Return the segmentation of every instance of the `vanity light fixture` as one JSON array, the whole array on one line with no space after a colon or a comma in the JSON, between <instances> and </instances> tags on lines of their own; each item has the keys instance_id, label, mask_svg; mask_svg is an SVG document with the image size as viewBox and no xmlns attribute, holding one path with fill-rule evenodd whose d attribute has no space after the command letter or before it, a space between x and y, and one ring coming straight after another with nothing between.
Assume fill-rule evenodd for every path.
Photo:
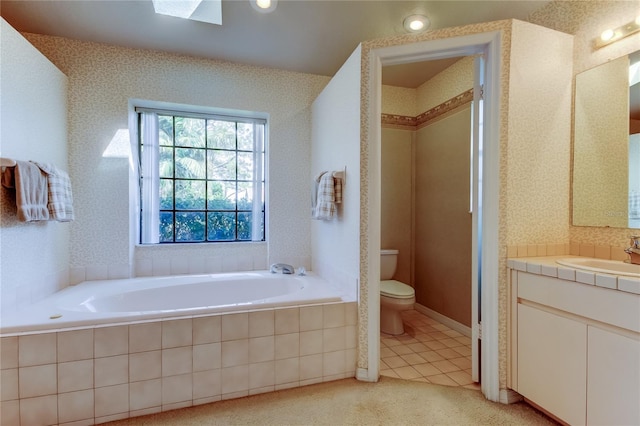
<instances>
[{"instance_id":1,"label":"vanity light fixture","mask_svg":"<svg viewBox=\"0 0 640 426\"><path fill-rule=\"evenodd\" d=\"M278 0L250 0L251 6L257 11L261 13L269 13L273 12L276 8Z\"/></svg>"},{"instance_id":2,"label":"vanity light fixture","mask_svg":"<svg viewBox=\"0 0 640 426\"><path fill-rule=\"evenodd\" d=\"M403 26L407 32L414 33L419 33L424 31L428 29L430 22L428 18L424 15L414 14L416 15L411 15L405 18L403 22Z\"/></svg>"},{"instance_id":3,"label":"vanity light fixture","mask_svg":"<svg viewBox=\"0 0 640 426\"><path fill-rule=\"evenodd\" d=\"M640 15L634 20L629 22L617 28L613 29L608 29L602 32L600 36L595 39L595 44L596 48L600 48L615 42L621 39L640 31Z\"/></svg>"}]
</instances>

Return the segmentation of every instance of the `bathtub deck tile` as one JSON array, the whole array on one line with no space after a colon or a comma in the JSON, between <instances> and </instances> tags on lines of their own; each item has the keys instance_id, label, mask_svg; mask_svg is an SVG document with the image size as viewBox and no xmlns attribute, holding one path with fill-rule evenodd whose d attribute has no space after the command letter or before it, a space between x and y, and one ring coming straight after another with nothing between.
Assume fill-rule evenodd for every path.
<instances>
[{"instance_id":1,"label":"bathtub deck tile","mask_svg":"<svg viewBox=\"0 0 640 426\"><path fill-rule=\"evenodd\" d=\"M257 389L270 386L273 387L275 383L275 361L270 361L266 362L249 364L249 389Z\"/></svg>"},{"instance_id":2,"label":"bathtub deck tile","mask_svg":"<svg viewBox=\"0 0 640 426\"><path fill-rule=\"evenodd\" d=\"M134 324L129 326L129 352L132 353L157 350L162 348L162 323L158 322L148 322L150 323Z\"/></svg>"},{"instance_id":3,"label":"bathtub deck tile","mask_svg":"<svg viewBox=\"0 0 640 426\"><path fill-rule=\"evenodd\" d=\"M162 405L162 411L170 411L183 408L187 408L193 406L193 404L192 400L187 400L189 401L184 401L175 403L165 404Z\"/></svg>"},{"instance_id":4,"label":"bathtub deck tile","mask_svg":"<svg viewBox=\"0 0 640 426\"><path fill-rule=\"evenodd\" d=\"M132 411L147 409L155 407L160 407L162 403L162 383L161 379L154 379L152 380L148 380L132 383L130 384L129 403L131 412Z\"/></svg>"},{"instance_id":5,"label":"bathtub deck tile","mask_svg":"<svg viewBox=\"0 0 640 426\"><path fill-rule=\"evenodd\" d=\"M58 394L58 421L61 423L75 422L85 420L89 420L93 421L94 415L94 394L93 389Z\"/></svg>"},{"instance_id":6,"label":"bathtub deck tile","mask_svg":"<svg viewBox=\"0 0 640 426\"><path fill-rule=\"evenodd\" d=\"M323 336L324 330L313 330L309 331L305 331L300 333L300 355L302 356L314 354L321 354L323 351Z\"/></svg>"},{"instance_id":7,"label":"bathtub deck tile","mask_svg":"<svg viewBox=\"0 0 640 426\"><path fill-rule=\"evenodd\" d=\"M20 425L20 401L16 399L17 400L5 401L0 402L0 424L5 425Z\"/></svg>"},{"instance_id":8,"label":"bathtub deck tile","mask_svg":"<svg viewBox=\"0 0 640 426\"><path fill-rule=\"evenodd\" d=\"M240 392L246 393L249 386L249 365L242 365L240 366L222 368L221 373L222 393L223 399L230 394L234 394Z\"/></svg>"},{"instance_id":9,"label":"bathtub deck tile","mask_svg":"<svg viewBox=\"0 0 640 426\"><path fill-rule=\"evenodd\" d=\"M248 390L242 390L244 391L240 391L222 394L221 396L221 400L235 399L245 397L249 395L249 394Z\"/></svg>"},{"instance_id":10,"label":"bathtub deck tile","mask_svg":"<svg viewBox=\"0 0 640 426\"><path fill-rule=\"evenodd\" d=\"M249 312L249 338L269 336L275 334L275 312L272 308L268 310Z\"/></svg>"},{"instance_id":11,"label":"bathtub deck tile","mask_svg":"<svg viewBox=\"0 0 640 426\"><path fill-rule=\"evenodd\" d=\"M196 372L221 368L221 343L212 343L193 346L193 371Z\"/></svg>"},{"instance_id":12,"label":"bathtub deck tile","mask_svg":"<svg viewBox=\"0 0 640 426\"><path fill-rule=\"evenodd\" d=\"M96 424L99 420L102 422L111 421L117 419L124 418L128 415L129 409L129 383L112 386L102 387L94 389ZM123 415L124 413L125 417L119 417Z\"/></svg>"},{"instance_id":13,"label":"bathtub deck tile","mask_svg":"<svg viewBox=\"0 0 640 426\"><path fill-rule=\"evenodd\" d=\"M94 331L94 355L96 358L128 354L129 350L128 345L129 339L128 326L112 326L96 328Z\"/></svg>"},{"instance_id":14,"label":"bathtub deck tile","mask_svg":"<svg viewBox=\"0 0 640 426\"><path fill-rule=\"evenodd\" d=\"M192 384L193 388L192 392L193 392L192 396L194 400L199 400L207 398L216 398L220 399L221 395L221 369L216 369L207 371L193 372L193 380Z\"/></svg>"},{"instance_id":15,"label":"bathtub deck tile","mask_svg":"<svg viewBox=\"0 0 640 426\"><path fill-rule=\"evenodd\" d=\"M318 330L323 328L323 305L317 305L315 306L306 306L300 308L300 331L305 331Z\"/></svg>"},{"instance_id":16,"label":"bathtub deck tile","mask_svg":"<svg viewBox=\"0 0 640 426\"><path fill-rule=\"evenodd\" d=\"M93 389L94 387L94 359L89 360L73 361L72 362L58 363L57 369L58 381L58 392L60 393Z\"/></svg>"},{"instance_id":17,"label":"bathtub deck tile","mask_svg":"<svg viewBox=\"0 0 640 426\"><path fill-rule=\"evenodd\" d=\"M258 337L249 339L249 363L254 363L261 362L270 361L275 359L275 336L271 335L270 336Z\"/></svg>"},{"instance_id":18,"label":"bathtub deck tile","mask_svg":"<svg viewBox=\"0 0 640 426\"><path fill-rule=\"evenodd\" d=\"M95 386L96 388L127 383L129 382L129 355L119 355L117 356L100 358L96 358L95 361L94 371L95 373L94 378Z\"/></svg>"},{"instance_id":19,"label":"bathtub deck tile","mask_svg":"<svg viewBox=\"0 0 640 426\"><path fill-rule=\"evenodd\" d=\"M129 354L129 381L134 382L153 379L160 378L162 374L162 359L160 350Z\"/></svg>"},{"instance_id":20,"label":"bathtub deck tile","mask_svg":"<svg viewBox=\"0 0 640 426\"><path fill-rule=\"evenodd\" d=\"M18 336L12 336L10 337L2 337L0 340L0 369L18 368Z\"/></svg>"},{"instance_id":21,"label":"bathtub deck tile","mask_svg":"<svg viewBox=\"0 0 640 426\"><path fill-rule=\"evenodd\" d=\"M221 401L221 396L215 396L217 397L201 398L195 399L193 400L193 404L194 406L199 405L209 404L215 402Z\"/></svg>"},{"instance_id":22,"label":"bathtub deck tile","mask_svg":"<svg viewBox=\"0 0 640 426\"><path fill-rule=\"evenodd\" d=\"M249 395L256 395L275 391L275 386L273 385L269 386L263 387L262 388L250 389L249 391Z\"/></svg>"},{"instance_id":23,"label":"bathtub deck tile","mask_svg":"<svg viewBox=\"0 0 640 426\"><path fill-rule=\"evenodd\" d=\"M49 395L38 397L21 399L19 408L20 412L20 418L21 424L29 425L44 424L58 424L57 405L57 395Z\"/></svg>"},{"instance_id":24,"label":"bathtub deck tile","mask_svg":"<svg viewBox=\"0 0 640 426\"><path fill-rule=\"evenodd\" d=\"M129 414L130 414L129 417L133 417L144 416L152 414L154 414L162 412L162 406L160 405L158 406L152 407L144 409L138 410L131 410Z\"/></svg>"},{"instance_id":25,"label":"bathtub deck tile","mask_svg":"<svg viewBox=\"0 0 640 426\"><path fill-rule=\"evenodd\" d=\"M162 400L163 412L165 406L170 404L181 403L186 401L190 403L192 400L193 384L192 373L184 374L167 377L162 377Z\"/></svg>"},{"instance_id":26,"label":"bathtub deck tile","mask_svg":"<svg viewBox=\"0 0 640 426\"><path fill-rule=\"evenodd\" d=\"M12 369L8 369L0 370L0 401L4 401L15 400L19 398L19 394L18 391L19 387L18 382L18 371L17 367Z\"/></svg>"},{"instance_id":27,"label":"bathtub deck tile","mask_svg":"<svg viewBox=\"0 0 640 426\"><path fill-rule=\"evenodd\" d=\"M192 338L193 334L192 327L192 318L186 319L162 321L162 349L187 346L191 346L193 341Z\"/></svg>"},{"instance_id":28,"label":"bathtub deck tile","mask_svg":"<svg viewBox=\"0 0 640 426\"><path fill-rule=\"evenodd\" d=\"M18 337L18 358L20 367L26 367L53 363L57 362L57 339L56 333L42 333L44 334L24 335Z\"/></svg>"},{"instance_id":29,"label":"bathtub deck tile","mask_svg":"<svg viewBox=\"0 0 640 426\"><path fill-rule=\"evenodd\" d=\"M57 333L57 362L66 362L93 359L94 357L94 329L87 329L85 330L78 330L62 332Z\"/></svg>"},{"instance_id":30,"label":"bathtub deck tile","mask_svg":"<svg viewBox=\"0 0 640 426\"><path fill-rule=\"evenodd\" d=\"M282 334L296 333L299 332L299 308L275 309L275 334L279 335Z\"/></svg>"},{"instance_id":31,"label":"bathtub deck tile","mask_svg":"<svg viewBox=\"0 0 640 426\"><path fill-rule=\"evenodd\" d=\"M20 398L29 398L50 395L55 395L57 392L57 364L43 365L19 368L19 394Z\"/></svg>"},{"instance_id":32,"label":"bathtub deck tile","mask_svg":"<svg viewBox=\"0 0 640 426\"><path fill-rule=\"evenodd\" d=\"M275 336L275 358L276 360L289 358L298 357L300 353L300 333L295 332L295 333L284 334Z\"/></svg>"},{"instance_id":33,"label":"bathtub deck tile","mask_svg":"<svg viewBox=\"0 0 640 426\"><path fill-rule=\"evenodd\" d=\"M345 303L332 303L323 305L323 324L324 328L342 327L346 325L345 312Z\"/></svg>"},{"instance_id":34,"label":"bathtub deck tile","mask_svg":"<svg viewBox=\"0 0 640 426\"><path fill-rule=\"evenodd\" d=\"M185 374L189 374L192 372L193 352L192 347L181 347L162 350L162 376L165 377ZM175 403L179 401L171 401Z\"/></svg>"},{"instance_id":35,"label":"bathtub deck tile","mask_svg":"<svg viewBox=\"0 0 640 426\"><path fill-rule=\"evenodd\" d=\"M194 318L192 326L193 328L193 345L219 342L221 341L221 316L209 316L207 317L202 317Z\"/></svg>"},{"instance_id":36,"label":"bathtub deck tile","mask_svg":"<svg viewBox=\"0 0 640 426\"><path fill-rule=\"evenodd\" d=\"M228 341L232 340L245 339L249 337L249 317L248 313L239 313L237 314L223 315L221 320L222 332L222 341Z\"/></svg>"},{"instance_id":37,"label":"bathtub deck tile","mask_svg":"<svg viewBox=\"0 0 640 426\"><path fill-rule=\"evenodd\" d=\"M296 357L292 358L277 360L275 362L275 382L276 386L294 382L298 382L300 377L300 359Z\"/></svg>"},{"instance_id":38,"label":"bathtub deck tile","mask_svg":"<svg viewBox=\"0 0 640 426\"><path fill-rule=\"evenodd\" d=\"M299 387L300 385L298 381L294 382L280 384L275 386L275 389L276 391L289 389Z\"/></svg>"},{"instance_id":39,"label":"bathtub deck tile","mask_svg":"<svg viewBox=\"0 0 640 426\"><path fill-rule=\"evenodd\" d=\"M221 354L222 366L223 368L241 365L245 365L249 363L249 339L241 339L243 340L223 341L221 347Z\"/></svg>"},{"instance_id":40,"label":"bathtub deck tile","mask_svg":"<svg viewBox=\"0 0 640 426\"><path fill-rule=\"evenodd\" d=\"M95 420L95 424L106 423L125 419L129 417L129 412L122 412L124 413L119 413L110 415L102 416L96 416Z\"/></svg>"},{"instance_id":41,"label":"bathtub deck tile","mask_svg":"<svg viewBox=\"0 0 640 426\"><path fill-rule=\"evenodd\" d=\"M299 370L300 368L299 378L301 382L313 379L322 379L323 373L323 354L312 354L314 355L302 356L300 357L300 361Z\"/></svg>"}]
</instances>

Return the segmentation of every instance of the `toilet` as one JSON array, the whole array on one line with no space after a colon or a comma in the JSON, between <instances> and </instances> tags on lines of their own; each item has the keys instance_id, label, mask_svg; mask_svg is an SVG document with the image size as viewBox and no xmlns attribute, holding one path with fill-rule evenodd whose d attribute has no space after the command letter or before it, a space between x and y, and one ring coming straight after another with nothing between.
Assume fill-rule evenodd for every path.
<instances>
[{"instance_id":1,"label":"toilet","mask_svg":"<svg viewBox=\"0 0 640 426\"><path fill-rule=\"evenodd\" d=\"M404 333L404 328L401 316L402 311L409 310L413 308L415 301L415 292L412 287L404 283L391 279L396 271L398 250L381 250L380 267L380 328L383 333L394 335L399 335Z\"/></svg>"}]
</instances>

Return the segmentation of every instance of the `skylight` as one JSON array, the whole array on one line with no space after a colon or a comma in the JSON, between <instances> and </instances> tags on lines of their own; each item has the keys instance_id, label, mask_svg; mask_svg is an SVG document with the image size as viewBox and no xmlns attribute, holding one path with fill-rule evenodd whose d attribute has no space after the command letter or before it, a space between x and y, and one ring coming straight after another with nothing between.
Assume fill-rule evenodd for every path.
<instances>
[{"instance_id":1,"label":"skylight","mask_svg":"<svg viewBox=\"0 0 640 426\"><path fill-rule=\"evenodd\" d=\"M222 24L221 0L152 0L154 7L155 13L171 16L219 25Z\"/></svg>"}]
</instances>

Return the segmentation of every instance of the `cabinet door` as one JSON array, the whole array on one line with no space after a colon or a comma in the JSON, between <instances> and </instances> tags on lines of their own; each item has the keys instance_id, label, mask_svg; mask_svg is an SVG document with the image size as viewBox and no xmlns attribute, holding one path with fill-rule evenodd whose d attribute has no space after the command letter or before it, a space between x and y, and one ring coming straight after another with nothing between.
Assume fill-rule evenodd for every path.
<instances>
[{"instance_id":1,"label":"cabinet door","mask_svg":"<svg viewBox=\"0 0 640 426\"><path fill-rule=\"evenodd\" d=\"M587 325L528 306L518 304L518 392L525 397L562 420L573 425L584 425L586 419Z\"/></svg>"},{"instance_id":2,"label":"cabinet door","mask_svg":"<svg viewBox=\"0 0 640 426\"><path fill-rule=\"evenodd\" d=\"M587 423L591 425L640 425L640 341L594 327L588 326L588 362Z\"/></svg>"}]
</instances>

